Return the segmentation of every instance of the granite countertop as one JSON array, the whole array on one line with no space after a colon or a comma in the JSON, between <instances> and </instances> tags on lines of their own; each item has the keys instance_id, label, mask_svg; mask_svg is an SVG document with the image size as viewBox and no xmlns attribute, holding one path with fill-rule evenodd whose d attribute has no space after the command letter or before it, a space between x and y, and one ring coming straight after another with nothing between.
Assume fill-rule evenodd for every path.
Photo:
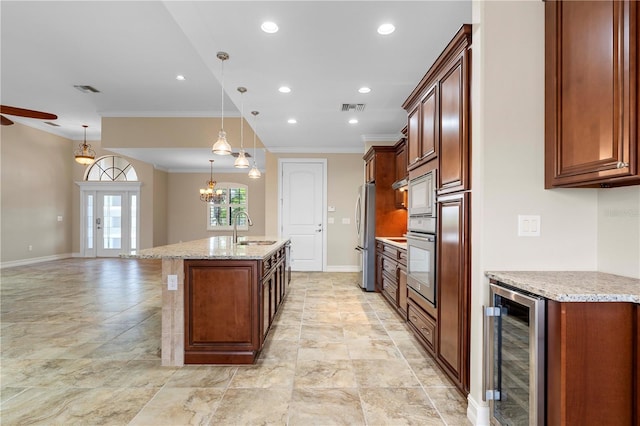
<instances>
[{"instance_id":1,"label":"granite countertop","mask_svg":"<svg viewBox=\"0 0 640 426\"><path fill-rule=\"evenodd\" d=\"M264 241L268 240L276 242L270 245L247 245L233 244L231 236L217 236L198 240L134 251L124 254L119 257L128 258L153 259L171 258L192 259L218 259L220 260L233 259L261 260L269 256L284 245L288 240L261 236L239 237L237 241Z\"/></svg>"},{"instance_id":2,"label":"granite countertop","mask_svg":"<svg viewBox=\"0 0 640 426\"><path fill-rule=\"evenodd\" d=\"M407 246L406 239L405 237L376 237L376 240L382 241L383 242L397 247L406 250Z\"/></svg>"},{"instance_id":3,"label":"granite countertop","mask_svg":"<svg viewBox=\"0 0 640 426\"><path fill-rule=\"evenodd\" d=\"M626 277L594 271L490 271L485 273L488 278L496 280L521 290L553 300L561 302L625 302L640 303L640 279Z\"/></svg>"}]
</instances>

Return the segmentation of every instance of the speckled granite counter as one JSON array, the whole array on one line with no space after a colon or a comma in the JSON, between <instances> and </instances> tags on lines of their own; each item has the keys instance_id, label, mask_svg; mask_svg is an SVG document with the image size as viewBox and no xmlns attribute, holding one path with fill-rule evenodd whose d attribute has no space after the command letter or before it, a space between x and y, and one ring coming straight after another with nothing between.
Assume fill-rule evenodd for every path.
<instances>
[{"instance_id":1,"label":"speckled granite counter","mask_svg":"<svg viewBox=\"0 0 640 426\"><path fill-rule=\"evenodd\" d=\"M155 258L162 259L166 258L191 259L238 259L257 260L266 258L288 241L286 240L262 236L258 237L238 237L238 243L249 241L275 241L270 245L249 244L251 245L233 244L231 236L217 236L198 240L134 251L130 253L121 255L121 257L151 259Z\"/></svg>"},{"instance_id":2,"label":"speckled granite counter","mask_svg":"<svg viewBox=\"0 0 640 426\"><path fill-rule=\"evenodd\" d=\"M383 242L397 247L406 250L407 248L406 238L402 237L376 237L376 240L382 241Z\"/></svg>"},{"instance_id":3,"label":"speckled granite counter","mask_svg":"<svg viewBox=\"0 0 640 426\"><path fill-rule=\"evenodd\" d=\"M599 272L585 271L490 271L485 273L488 278L496 280L521 290L560 302L625 302L640 303L640 279L631 278Z\"/></svg>"}]
</instances>

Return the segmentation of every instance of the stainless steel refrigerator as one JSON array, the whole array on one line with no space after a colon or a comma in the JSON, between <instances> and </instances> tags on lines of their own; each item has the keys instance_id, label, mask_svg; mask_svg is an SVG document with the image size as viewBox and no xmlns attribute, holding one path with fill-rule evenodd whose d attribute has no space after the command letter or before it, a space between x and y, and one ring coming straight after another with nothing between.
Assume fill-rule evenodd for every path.
<instances>
[{"instance_id":1,"label":"stainless steel refrigerator","mask_svg":"<svg viewBox=\"0 0 640 426\"><path fill-rule=\"evenodd\" d=\"M358 237L358 241L356 249L361 255L361 262L362 268L360 286L367 291L375 291L375 185L371 183L363 184L359 189L355 210L355 221Z\"/></svg>"}]
</instances>

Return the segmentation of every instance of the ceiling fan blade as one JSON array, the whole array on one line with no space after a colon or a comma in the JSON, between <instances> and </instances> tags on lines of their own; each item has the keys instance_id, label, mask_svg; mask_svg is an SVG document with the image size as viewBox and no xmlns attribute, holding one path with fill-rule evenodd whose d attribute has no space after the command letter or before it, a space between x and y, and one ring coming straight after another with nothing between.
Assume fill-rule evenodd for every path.
<instances>
[{"instance_id":1,"label":"ceiling fan blade","mask_svg":"<svg viewBox=\"0 0 640 426\"><path fill-rule=\"evenodd\" d=\"M4 116L0 115L0 125L5 126L14 124L14 122L13 121L9 119Z\"/></svg>"},{"instance_id":2,"label":"ceiling fan blade","mask_svg":"<svg viewBox=\"0 0 640 426\"><path fill-rule=\"evenodd\" d=\"M0 105L0 113L5 114L18 116L32 118L47 120L55 120L58 118L57 115L49 113L21 108L3 105Z\"/></svg>"}]
</instances>

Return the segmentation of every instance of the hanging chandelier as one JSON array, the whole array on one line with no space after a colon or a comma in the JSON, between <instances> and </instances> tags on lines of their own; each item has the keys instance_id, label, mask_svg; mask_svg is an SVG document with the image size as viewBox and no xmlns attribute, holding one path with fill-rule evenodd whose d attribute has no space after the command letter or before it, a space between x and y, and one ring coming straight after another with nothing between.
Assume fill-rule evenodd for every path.
<instances>
[{"instance_id":1,"label":"hanging chandelier","mask_svg":"<svg viewBox=\"0 0 640 426\"><path fill-rule=\"evenodd\" d=\"M249 178L253 179L257 179L261 177L261 173L256 164L256 144L257 122L257 117L259 113L258 111L252 111L251 113L254 117L254 124L253 147L253 166L248 174Z\"/></svg>"},{"instance_id":2,"label":"hanging chandelier","mask_svg":"<svg viewBox=\"0 0 640 426\"><path fill-rule=\"evenodd\" d=\"M241 96L241 117L240 126L241 146L239 154L234 163L234 167L239 168L249 168L249 162L245 155L243 144L243 132L244 124L243 120L244 114L244 104L243 95L248 90L244 87L238 87L237 89Z\"/></svg>"},{"instance_id":3,"label":"hanging chandelier","mask_svg":"<svg viewBox=\"0 0 640 426\"><path fill-rule=\"evenodd\" d=\"M219 132L218 140L214 144L212 148L213 153L220 155L231 155L231 147L226 138L226 133L224 129L224 61L229 59L228 53L224 52L218 52L217 57L221 62L221 100L221 129Z\"/></svg>"},{"instance_id":4,"label":"hanging chandelier","mask_svg":"<svg viewBox=\"0 0 640 426\"><path fill-rule=\"evenodd\" d=\"M210 178L207 183L207 187L199 189L200 196L200 200L204 202L211 203L215 202L219 199L220 195L215 192L214 191L217 182L213 180L213 174L212 169L214 160L210 160Z\"/></svg>"},{"instance_id":5,"label":"hanging chandelier","mask_svg":"<svg viewBox=\"0 0 640 426\"><path fill-rule=\"evenodd\" d=\"M88 125L83 125L84 131L84 142L80 144L78 148L74 151L75 161L83 165L88 165L92 164L95 160L96 153L91 147L91 146L86 143L86 133Z\"/></svg>"}]
</instances>

